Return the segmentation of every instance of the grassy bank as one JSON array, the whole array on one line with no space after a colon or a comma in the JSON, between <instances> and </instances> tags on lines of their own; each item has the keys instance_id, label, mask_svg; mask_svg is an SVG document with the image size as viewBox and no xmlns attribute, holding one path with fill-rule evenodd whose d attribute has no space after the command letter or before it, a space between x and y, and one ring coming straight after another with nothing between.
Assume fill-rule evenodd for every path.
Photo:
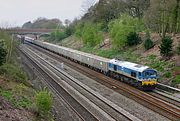
<instances>
[{"instance_id":1,"label":"grassy bank","mask_svg":"<svg viewBox=\"0 0 180 121\"><path fill-rule=\"evenodd\" d=\"M14 109L22 109L31 114L31 116L30 114L32 120L36 121L43 120L41 121L48 120L53 120L50 111L51 106L52 106L51 102L52 98L48 91L47 90L43 91L45 90L36 91L28 81L28 79L27 75L22 68L19 61L20 58L17 52L17 48L16 47L19 43L15 42L17 41L12 41L12 37L6 33L4 32L0 32L0 39L4 40L5 45L4 45L7 52L6 61L1 65L0 66L0 96L4 99L11 104ZM37 95L42 92L44 92L43 94L48 97L39 97L37 101ZM44 111L44 109L40 107L46 107L48 104L48 109ZM45 102L50 102L51 103L47 103ZM49 93L46 95L44 94Z\"/></svg>"}]
</instances>

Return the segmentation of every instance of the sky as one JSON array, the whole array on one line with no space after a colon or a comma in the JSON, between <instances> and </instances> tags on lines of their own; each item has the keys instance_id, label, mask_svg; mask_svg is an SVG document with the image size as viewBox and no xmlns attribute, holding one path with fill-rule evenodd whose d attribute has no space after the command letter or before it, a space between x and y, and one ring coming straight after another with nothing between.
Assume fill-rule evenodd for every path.
<instances>
[{"instance_id":1,"label":"sky","mask_svg":"<svg viewBox=\"0 0 180 121\"><path fill-rule=\"evenodd\" d=\"M56 18L61 19L59 20L63 21L66 19L68 19L72 21L74 18L78 18L83 15L83 8L86 8L82 6L86 6L88 7L92 2L96 2L99 0L0 0L0 27L9 27L22 26L25 22L32 21L40 17L44 17L49 19Z\"/></svg>"}]
</instances>

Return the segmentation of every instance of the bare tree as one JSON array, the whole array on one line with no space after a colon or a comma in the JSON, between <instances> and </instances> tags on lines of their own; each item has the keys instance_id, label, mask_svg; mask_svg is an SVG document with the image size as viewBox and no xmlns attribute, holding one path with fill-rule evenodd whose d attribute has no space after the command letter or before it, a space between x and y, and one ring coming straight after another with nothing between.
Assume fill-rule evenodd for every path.
<instances>
[{"instance_id":1,"label":"bare tree","mask_svg":"<svg viewBox=\"0 0 180 121\"><path fill-rule=\"evenodd\" d=\"M96 5L94 4L98 1L96 0L84 0L84 1L81 8L83 9L81 9L83 14L87 13L91 7L91 6Z\"/></svg>"},{"instance_id":2,"label":"bare tree","mask_svg":"<svg viewBox=\"0 0 180 121\"><path fill-rule=\"evenodd\" d=\"M68 26L71 24L71 21L68 19L65 19L64 23L67 27Z\"/></svg>"},{"instance_id":3,"label":"bare tree","mask_svg":"<svg viewBox=\"0 0 180 121\"><path fill-rule=\"evenodd\" d=\"M173 23L173 27L175 34L178 30L178 25L177 27L178 23L179 14L180 4L179 6L180 0L176 0L176 4L174 10L174 14Z\"/></svg>"}]
</instances>

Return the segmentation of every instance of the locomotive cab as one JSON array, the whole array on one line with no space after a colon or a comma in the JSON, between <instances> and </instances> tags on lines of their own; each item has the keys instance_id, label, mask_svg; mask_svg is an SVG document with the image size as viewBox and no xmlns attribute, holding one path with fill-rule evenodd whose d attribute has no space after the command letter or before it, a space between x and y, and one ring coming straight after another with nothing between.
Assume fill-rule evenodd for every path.
<instances>
[{"instance_id":1,"label":"locomotive cab","mask_svg":"<svg viewBox=\"0 0 180 121\"><path fill-rule=\"evenodd\" d=\"M151 69L148 69L144 71L143 74L145 78L156 78L157 76L157 72L155 70Z\"/></svg>"},{"instance_id":2,"label":"locomotive cab","mask_svg":"<svg viewBox=\"0 0 180 121\"><path fill-rule=\"evenodd\" d=\"M147 69L143 71L142 74L142 78L141 76L142 82L142 86L149 86L147 85L152 86L156 85L157 81L157 71L152 69Z\"/></svg>"}]
</instances>

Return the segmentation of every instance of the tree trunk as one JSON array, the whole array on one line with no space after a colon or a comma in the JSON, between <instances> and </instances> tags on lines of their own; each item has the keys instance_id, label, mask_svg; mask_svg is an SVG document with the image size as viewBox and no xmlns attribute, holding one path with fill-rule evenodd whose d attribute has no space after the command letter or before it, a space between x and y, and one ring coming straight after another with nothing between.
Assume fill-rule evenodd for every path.
<instances>
[{"instance_id":1,"label":"tree trunk","mask_svg":"<svg viewBox=\"0 0 180 121\"><path fill-rule=\"evenodd\" d=\"M175 14L174 12L175 16L174 14L174 20L173 25L174 33L177 33L178 26L177 28L178 23L177 25L178 21L179 9L179 4L180 0L176 0L176 1Z\"/></svg>"}]
</instances>

